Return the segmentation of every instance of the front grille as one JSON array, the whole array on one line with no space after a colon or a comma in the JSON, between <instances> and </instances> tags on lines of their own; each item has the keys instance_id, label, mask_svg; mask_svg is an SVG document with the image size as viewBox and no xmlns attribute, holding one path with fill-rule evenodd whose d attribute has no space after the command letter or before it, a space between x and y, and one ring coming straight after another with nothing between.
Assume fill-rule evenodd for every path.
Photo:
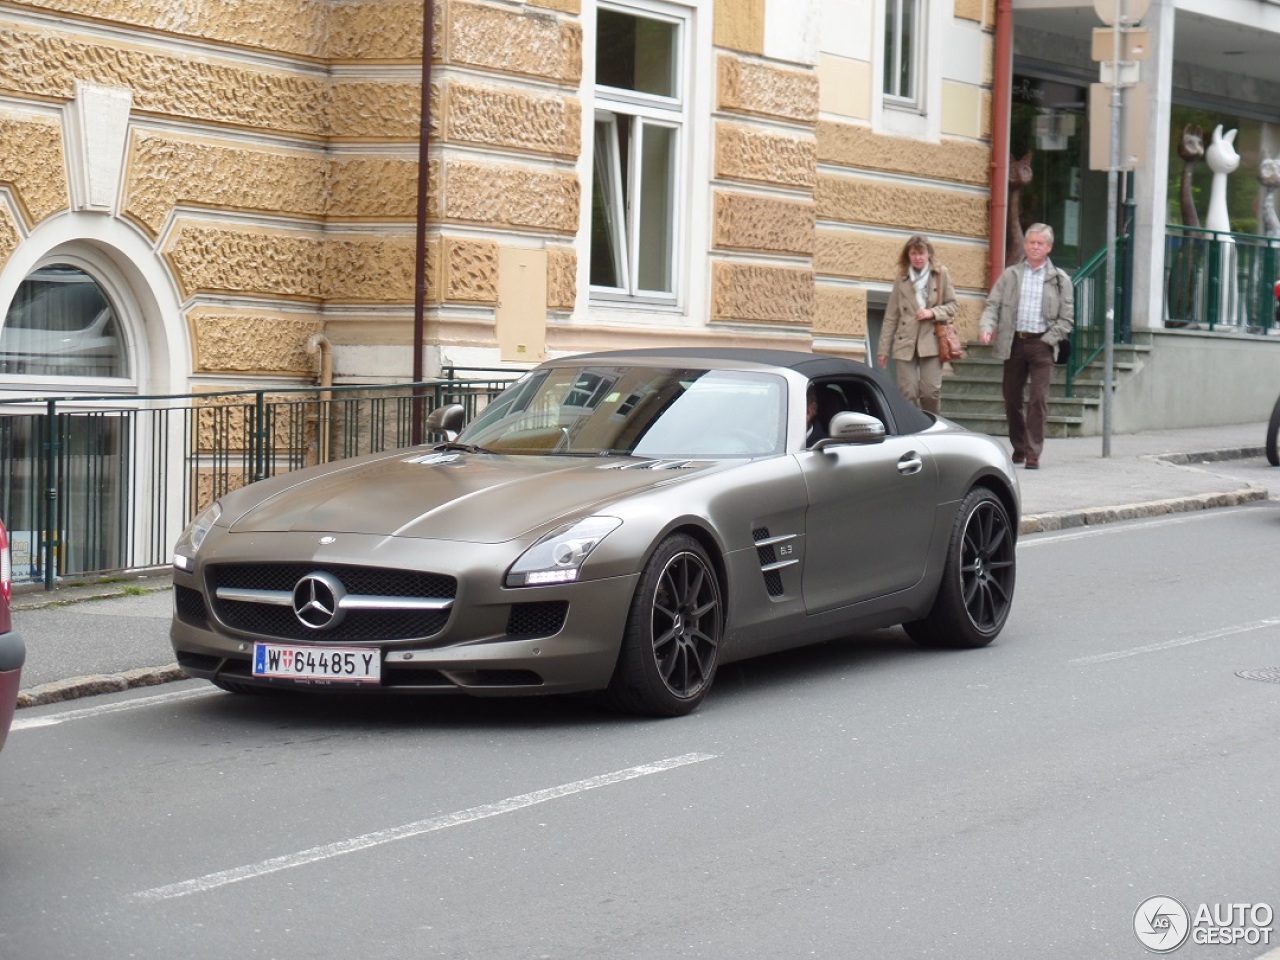
<instances>
[{"instance_id":1,"label":"front grille","mask_svg":"<svg viewBox=\"0 0 1280 960\"><path fill-rule=\"evenodd\" d=\"M506 633L511 636L526 638L539 638L552 636L563 628L568 613L568 601L546 601L513 604L510 611Z\"/></svg>"},{"instance_id":2,"label":"front grille","mask_svg":"<svg viewBox=\"0 0 1280 960\"><path fill-rule=\"evenodd\" d=\"M208 616L203 597L198 590L176 584L174 590L175 612L179 620L190 625L207 629Z\"/></svg>"},{"instance_id":3,"label":"front grille","mask_svg":"<svg viewBox=\"0 0 1280 960\"><path fill-rule=\"evenodd\" d=\"M231 629L253 635L287 640L334 643L358 641L370 642L426 638L441 632L449 619L449 610L415 610L375 609L349 611L340 624L326 630L315 630L300 622L290 606L218 598L216 592L221 587L291 593L300 578L310 573L325 572L339 579L348 595L447 600L456 596L456 579L447 575L371 567L295 563L291 564L215 564L206 569L207 595L217 618Z\"/></svg>"}]
</instances>

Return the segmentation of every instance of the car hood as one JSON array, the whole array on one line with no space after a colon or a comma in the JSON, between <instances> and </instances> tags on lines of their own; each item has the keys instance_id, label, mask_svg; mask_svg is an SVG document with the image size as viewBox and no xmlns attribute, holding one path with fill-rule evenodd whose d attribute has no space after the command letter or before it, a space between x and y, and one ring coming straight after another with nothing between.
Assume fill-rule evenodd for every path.
<instances>
[{"instance_id":1,"label":"car hood","mask_svg":"<svg viewBox=\"0 0 1280 960\"><path fill-rule=\"evenodd\" d=\"M261 500L246 507L236 501L229 504L231 531L237 533L304 532L348 533L493 543L514 539L562 517L604 507L619 498L710 471L732 467L736 461L712 461L526 457L427 452L409 453L350 466L332 467L276 488ZM256 484L240 492L251 495Z\"/></svg>"}]
</instances>

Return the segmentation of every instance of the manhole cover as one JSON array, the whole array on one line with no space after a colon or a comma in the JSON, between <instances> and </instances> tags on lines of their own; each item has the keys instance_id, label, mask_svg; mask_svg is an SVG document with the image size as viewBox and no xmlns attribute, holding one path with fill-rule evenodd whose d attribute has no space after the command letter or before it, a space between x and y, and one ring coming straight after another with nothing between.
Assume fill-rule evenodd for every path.
<instances>
[{"instance_id":1,"label":"manhole cover","mask_svg":"<svg viewBox=\"0 0 1280 960\"><path fill-rule=\"evenodd\" d=\"M1272 683L1280 683L1280 667L1271 667L1269 668L1263 668L1238 671L1236 675L1242 678L1246 679Z\"/></svg>"}]
</instances>

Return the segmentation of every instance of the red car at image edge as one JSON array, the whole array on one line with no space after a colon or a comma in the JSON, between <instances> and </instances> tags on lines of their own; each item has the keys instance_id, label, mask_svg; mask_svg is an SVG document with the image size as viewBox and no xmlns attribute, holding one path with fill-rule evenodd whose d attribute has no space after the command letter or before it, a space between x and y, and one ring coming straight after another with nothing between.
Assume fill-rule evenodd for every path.
<instances>
[{"instance_id":1,"label":"red car at image edge","mask_svg":"<svg viewBox=\"0 0 1280 960\"><path fill-rule=\"evenodd\" d=\"M7 531L0 522L0 749L4 744L12 722L19 686L21 671L25 658L25 647L21 636L12 629L10 609L12 570Z\"/></svg>"}]
</instances>

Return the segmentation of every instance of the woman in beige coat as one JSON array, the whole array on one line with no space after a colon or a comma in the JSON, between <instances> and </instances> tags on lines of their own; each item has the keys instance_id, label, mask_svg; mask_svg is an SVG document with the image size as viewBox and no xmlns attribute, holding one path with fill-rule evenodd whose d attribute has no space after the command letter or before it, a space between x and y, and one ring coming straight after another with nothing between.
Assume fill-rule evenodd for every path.
<instances>
[{"instance_id":1,"label":"woman in beige coat","mask_svg":"<svg viewBox=\"0 0 1280 960\"><path fill-rule=\"evenodd\" d=\"M894 359L898 383L902 393L910 402L924 410L936 414L940 412L942 370L934 324L951 323L959 309L948 271L938 263L931 242L923 235L914 235L905 244L899 258L899 269L886 310L877 352L877 363L882 369L887 367L890 354Z\"/></svg>"}]
</instances>

